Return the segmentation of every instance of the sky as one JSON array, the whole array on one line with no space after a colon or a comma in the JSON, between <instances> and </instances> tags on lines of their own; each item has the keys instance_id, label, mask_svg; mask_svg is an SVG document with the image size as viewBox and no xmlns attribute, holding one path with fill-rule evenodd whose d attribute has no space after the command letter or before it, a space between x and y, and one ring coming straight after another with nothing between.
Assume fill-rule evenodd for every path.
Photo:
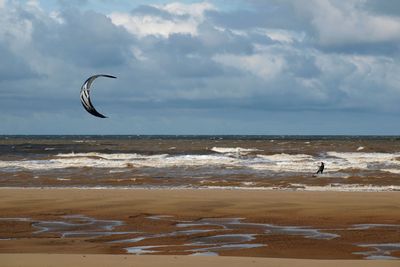
<instances>
[{"instance_id":1,"label":"sky","mask_svg":"<svg viewBox=\"0 0 400 267\"><path fill-rule=\"evenodd\" d=\"M245 0L189 1L69 0L0 0L0 134L212 134L309 135L400 135L400 0ZM115 79L99 78L94 82L91 93L92 102L98 111L109 118L103 119L97 118L84 111L79 99L80 88L85 80L93 74L109 74L119 77Z\"/></svg>"}]
</instances>

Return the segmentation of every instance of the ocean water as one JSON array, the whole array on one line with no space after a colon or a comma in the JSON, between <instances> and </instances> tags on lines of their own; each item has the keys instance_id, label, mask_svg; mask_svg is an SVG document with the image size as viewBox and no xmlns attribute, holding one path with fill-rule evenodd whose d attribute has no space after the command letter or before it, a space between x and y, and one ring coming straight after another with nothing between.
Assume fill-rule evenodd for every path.
<instances>
[{"instance_id":1,"label":"ocean water","mask_svg":"<svg viewBox=\"0 0 400 267\"><path fill-rule=\"evenodd\" d=\"M0 136L0 187L52 187L119 188L216 188L274 190L384 191L400 191L400 137L392 136ZM314 175L321 161L325 163L324 174Z\"/></svg>"}]
</instances>

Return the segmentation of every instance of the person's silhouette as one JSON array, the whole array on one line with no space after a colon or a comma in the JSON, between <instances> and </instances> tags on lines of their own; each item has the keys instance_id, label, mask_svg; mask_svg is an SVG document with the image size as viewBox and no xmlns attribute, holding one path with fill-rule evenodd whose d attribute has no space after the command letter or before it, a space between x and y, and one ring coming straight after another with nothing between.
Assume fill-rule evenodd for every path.
<instances>
[{"instance_id":1,"label":"person's silhouette","mask_svg":"<svg viewBox=\"0 0 400 267\"><path fill-rule=\"evenodd\" d=\"M315 173L317 174L321 173L322 174L324 170L324 164L322 161L321 164L317 172Z\"/></svg>"}]
</instances>

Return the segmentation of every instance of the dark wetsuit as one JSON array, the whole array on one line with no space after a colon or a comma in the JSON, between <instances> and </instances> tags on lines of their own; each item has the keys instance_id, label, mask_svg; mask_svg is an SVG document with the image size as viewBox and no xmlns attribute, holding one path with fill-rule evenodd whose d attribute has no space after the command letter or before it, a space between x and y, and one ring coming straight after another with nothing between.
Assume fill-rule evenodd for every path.
<instances>
[{"instance_id":1,"label":"dark wetsuit","mask_svg":"<svg viewBox=\"0 0 400 267\"><path fill-rule=\"evenodd\" d=\"M321 162L321 165L318 170L316 174L317 174L321 173L322 175L324 168L324 164L325 163Z\"/></svg>"}]
</instances>

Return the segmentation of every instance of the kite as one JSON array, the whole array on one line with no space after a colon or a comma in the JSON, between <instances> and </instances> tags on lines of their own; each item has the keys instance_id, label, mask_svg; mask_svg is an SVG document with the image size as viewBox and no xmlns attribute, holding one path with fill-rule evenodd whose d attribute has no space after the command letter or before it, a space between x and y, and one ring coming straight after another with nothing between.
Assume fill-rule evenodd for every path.
<instances>
[{"instance_id":1,"label":"kite","mask_svg":"<svg viewBox=\"0 0 400 267\"><path fill-rule=\"evenodd\" d=\"M88 78L83 84L81 88L80 95L80 99L83 106L89 113L97 117L103 118L107 118L96 110L93 105L90 99L90 88L95 79L99 77L116 78L115 76L108 75L102 74L98 74L100 75L95 75Z\"/></svg>"}]
</instances>

